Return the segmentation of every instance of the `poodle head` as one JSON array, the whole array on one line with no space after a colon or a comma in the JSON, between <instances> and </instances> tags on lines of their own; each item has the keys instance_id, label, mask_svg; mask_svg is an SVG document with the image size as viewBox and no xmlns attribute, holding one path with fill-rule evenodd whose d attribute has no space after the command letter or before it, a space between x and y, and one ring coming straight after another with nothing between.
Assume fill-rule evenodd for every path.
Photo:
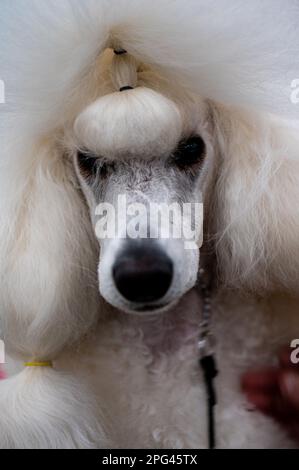
<instances>
[{"instance_id":1,"label":"poodle head","mask_svg":"<svg viewBox=\"0 0 299 470\"><path fill-rule=\"evenodd\" d=\"M98 272L100 293L109 303L126 312L159 312L169 308L196 283L199 263L199 250L203 237L203 200L206 194L213 161L213 152L206 123L206 107L204 103L189 97L182 101L171 98L168 88L168 96L151 88L137 84L136 65L128 60L132 70L126 73L114 70L114 76L119 74L119 81L116 85L117 91L102 96L83 109L74 120L73 135L75 140L74 163L79 181L89 207L92 223L100 245L100 256Z\"/></svg>"},{"instance_id":2,"label":"poodle head","mask_svg":"<svg viewBox=\"0 0 299 470\"><path fill-rule=\"evenodd\" d=\"M227 106L204 99L185 88L174 78L162 77L156 71L136 62L129 54L115 55L110 49L110 62L105 58L106 71L86 97L81 89L79 103L70 120L68 147L71 151L78 179L88 205L92 223L100 245L100 256L98 272L100 293L109 303L126 312L158 312L172 306L196 283L199 265L199 248L203 239L212 240L216 257L218 281L230 287L265 293L282 287L293 288L297 274L297 265L294 261L298 220L296 205L284 201L285 193L282 187L285 173L289 175L289 193L295 201L297 195L298 135L286 124L272 116ZM152 207L163 203L166 215L158 220L152 213ZM193 249L186 248L187 241L193 241ZM190 217L186 216L190 204L192 208ZM291 225L284 224L286 218L293 221ZM181 210L181 219L177 214L175 207Z\"/></svg>"}]
</instances>

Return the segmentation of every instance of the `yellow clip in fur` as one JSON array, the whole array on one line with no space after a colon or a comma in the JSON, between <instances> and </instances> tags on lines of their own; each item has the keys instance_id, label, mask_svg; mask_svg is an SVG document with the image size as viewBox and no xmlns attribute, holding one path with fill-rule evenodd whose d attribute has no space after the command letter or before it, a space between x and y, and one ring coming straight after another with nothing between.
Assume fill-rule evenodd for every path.
<instances>
[{"instance_id":1,"label":"yellow clip in fur","mask_svg":"<svg viewBox=\"0 0 299 470\"><path fill-rule=\"evenodd\" d=\"M29 362L26 362L23 364L27 367L52 367L52 361L33 361Z\"/></svg>"}]
</instances>

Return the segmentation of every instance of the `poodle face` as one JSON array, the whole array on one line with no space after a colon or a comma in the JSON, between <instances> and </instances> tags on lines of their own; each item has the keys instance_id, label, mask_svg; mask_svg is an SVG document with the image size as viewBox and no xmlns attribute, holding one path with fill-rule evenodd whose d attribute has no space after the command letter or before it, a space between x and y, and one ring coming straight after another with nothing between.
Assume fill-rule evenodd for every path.
<instances>
[{"instance_id":1,"label":"poodle face","mask_svg":"<svg viewBox=\"0 0 299 470\"><path fill-rule=\"evenodd\" d=\"M177 142L166 153L164 148L160 156L156 148L156 155L145 158L143 153L131 155L113 158L110 151L109 158L85 147L75 153L74 160L77 175L89 207L91 219L96 233L99 226L114 227L106 236L98 237L100 248L100 258L98 270L99 286L100 292L107 302L127 313L154 313L166 310L173 306L196 282L199 262L199 248L202 237L202 204L206 191L206 184L210 171L213 158L211 145L207 143L205 133L199 130L182 138L178 136ZM152 209L161 208L161 204L170 210L159 213L158 220L153 214ZM184 229L186 223L190 225L188 235ZM185 240L192 235L193 244ZM179 213L171 212L174 208L180 209ZM188 207L187 218L183 207Z\"/></svg>"},{"instance_id":2,"label":"poodle face","mask_svg":"<svg viewBox=\"0 0 299 470\"><path fill-rule=\"evenodd\" d=\"M87 202L93 227L100 245L98 276L100 293L107 302L124 312L141 314L165 311L172 307L196 282L199 264L199 250L203 237L203 205L213 168L214 153L210 131L208 105L199 98L171 88L169 83L162 95L163 82L159 82L159 93L152 88L150 83L134 87L137 70L134 59L127 55L122 59L113 54L111 71L115 83L111 88L125 90L104 94L78 113L73 122L72 135L74 164L79 181ZM133 86L123 86L128 82Z\"/></svg>"}]
</instances>

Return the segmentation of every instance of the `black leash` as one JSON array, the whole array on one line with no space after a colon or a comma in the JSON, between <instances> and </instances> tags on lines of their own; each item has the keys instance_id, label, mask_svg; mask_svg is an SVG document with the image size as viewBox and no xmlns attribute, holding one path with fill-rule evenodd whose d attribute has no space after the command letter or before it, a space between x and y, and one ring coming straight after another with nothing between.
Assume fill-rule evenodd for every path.
<instances>
[{"instance_id":1,"label":"black leash","mask_svg":"<svg viewBox=\"0 0 299 470\"><path fill-rule=\"evenodd\" d=\"M202 369L206 387L207 399L207 410L208 432L209 449L214 449L216 445L215 418L215 406L217 402L216 394L214 384L214 380L218 373L213 348L213 339L210 328L211 318L210 291L208 284L205 281L205 272L202 268L199 273L200 275L199 284L201 291L201 296L203 304L202 311L202 319L200 327L200 332L198 344L199 354L200 352L199 364Z\"/></svg>"},{"instance_id":2,"label":"black leash","mask_svg":"<svg viewBox=\"0 0 299 470\"><path fill-rule=\"evenodd\" d=\"M203 371L206 387L207 394L208 424L208 431L209 449L214 449L216 446L215 428L215 424L214 407L217 403L215 390L213 380L216 376L218 372L216 368L214 356L212 355L207 355L202 357L199 361Z\"/></svg>"}]
</instances>

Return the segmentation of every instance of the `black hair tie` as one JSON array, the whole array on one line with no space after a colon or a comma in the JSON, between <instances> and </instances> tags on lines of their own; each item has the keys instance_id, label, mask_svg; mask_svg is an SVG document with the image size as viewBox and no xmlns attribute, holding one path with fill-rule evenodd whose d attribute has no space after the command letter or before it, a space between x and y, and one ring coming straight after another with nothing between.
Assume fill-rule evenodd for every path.
<instances>
[{"instance_id":1,"label":"black hair tie","mask_svg":"<svg viewBox=\"0 0 299 470\"><path fill-rule=\"evenodd\" d=\"M133 87L129 86L124 86L120 88L119 91L121 92L127 90L133 89Z\"/></svg>"},{"instance_id":2,"label":"black hair tie","mask_svg":"<svg viewBox=\"0 0 299 470\"><path fill-rule=\"evenodd\" d=\"M120 48L121 49L114 49L114 53L117 55L127 54L126 53L128 52L124 49Z\"/></svg>"}]
</instances>

